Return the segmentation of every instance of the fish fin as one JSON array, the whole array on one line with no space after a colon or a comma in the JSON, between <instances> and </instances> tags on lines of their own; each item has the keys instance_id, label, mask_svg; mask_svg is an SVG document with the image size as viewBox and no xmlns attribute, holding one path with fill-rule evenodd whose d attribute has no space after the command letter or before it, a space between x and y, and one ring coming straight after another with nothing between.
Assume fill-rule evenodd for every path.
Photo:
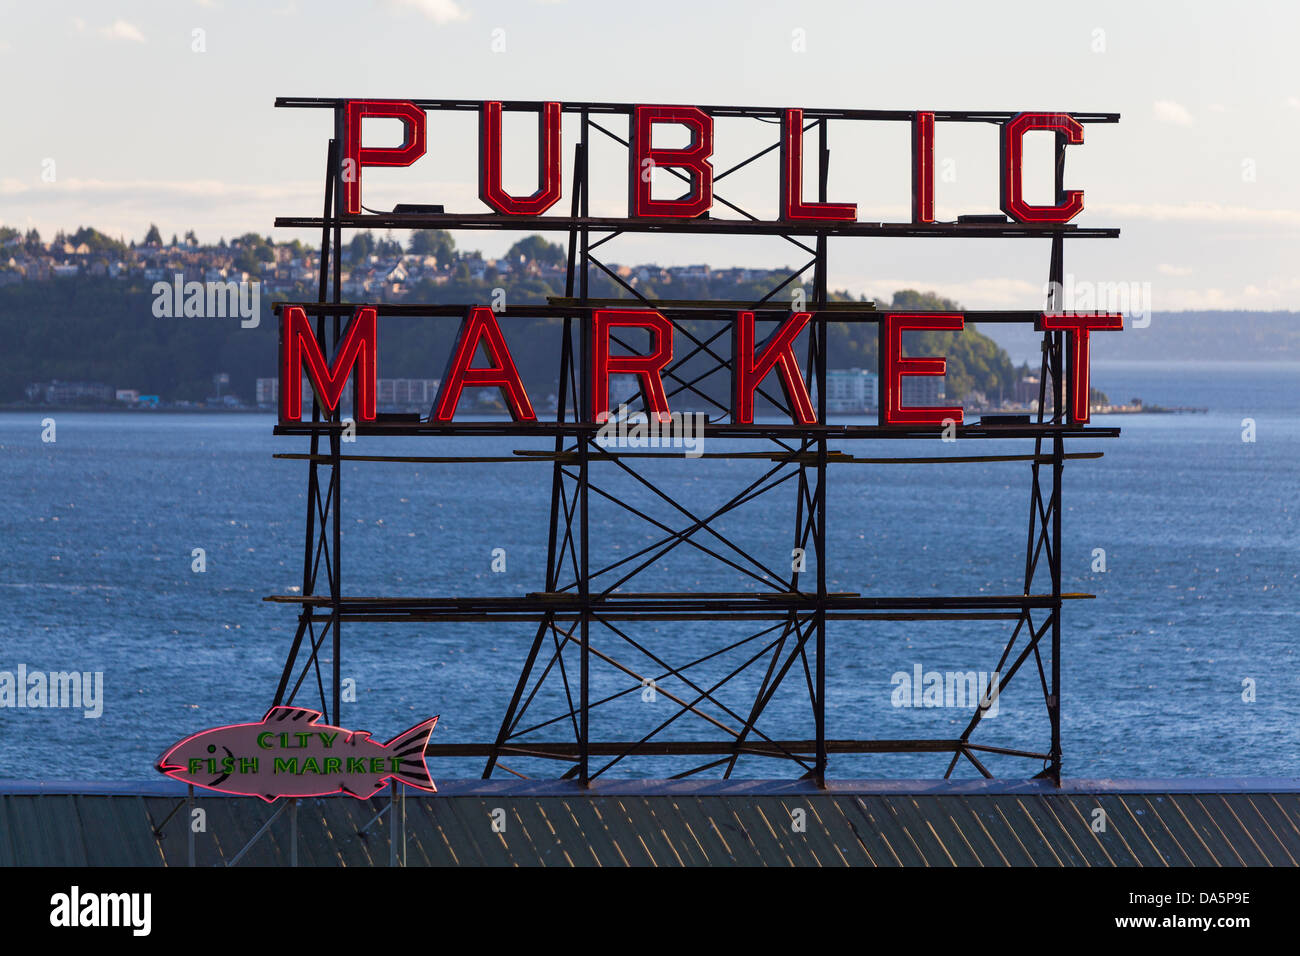
<instances>
[{"instance_id":1,"label":"fish fin","mask_svg":"<svg viewBox=\"0 0 1300 956\"><path fill-rule=\"evenodd\" d=\"M271 794L259 794L258 797L268 803L272 803L279 798L279 795Z\"/></svg>"},{"instance_id":2,"label":"fish fin","mask_svg":"<svg viewBox=\"0 0 1300 956\"><path fill-rule=\"evenodd\" d=\"M289 706L274 706L268 710L262 722L265 723L285 721L296 722L302 721L311 723L321 717L321 712L304 708Z\"/></svg>"},{"instance_id":3,"label":"fish fin","mask_svg":"<svg viewBox=\"0 0 1300 956\"><path fill-rule=\"evenodd\" d=\"M437 792L424 759L424 750L429 737L436 725L439 717L436 716L419 724L398 735L384 745L385 749L391 752L391 756L400 758L400 771L389 775L410 786L433 792Z\"/></svg>"}]
</instances>

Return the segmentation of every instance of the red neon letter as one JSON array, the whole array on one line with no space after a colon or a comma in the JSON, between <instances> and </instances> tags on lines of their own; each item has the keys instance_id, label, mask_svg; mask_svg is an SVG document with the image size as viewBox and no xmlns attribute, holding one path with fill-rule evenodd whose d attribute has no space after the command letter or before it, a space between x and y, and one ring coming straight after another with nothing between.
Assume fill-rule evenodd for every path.
<instances>
[{"instance_id":1,"label":"red neon letter","mask_svg":"<svg viewBox=\"0 0 1300 956\"><path fill-rule=\"evenodd\" d=\"M344 105L343 156L342 178L345 213L351 215L361 214L361 169L366 166L408 167L425 154L425 141L426 119L424 111L407 101L350 100ZM399 147L362 147L362 117L398 118L403 124L403 144Z\"/></svg>"},{"instance_id":2,"label":"red neon letter","mask_svg":"<svg viewBox=\"0 0 1300 956\"><path fill-rule=\"evenodd\" d=\"M916 112L912 124L913 180L912 220L919 223L929 223L934 221L934 176L933 161L934 139L934 112Z\"/></svg>"},{"instance_id":3,"label":"red neon letter","mask_svg":"<svg viewBox=\"0 0 1300 956\"><path fill-rule=\"evenodd\" d=\"M801 109L786 109L782 120L780 206L782 219L801 221L856 221L856 203L833 203L805 202L802 198L803 160L803 113Z\"/></svg>"},{"instance_id":4,"label":"red neon letter","mask_svg":"<svg viewBox=\"0 0 1300 956\"><path fill-rule=\"evenodd\" d=\"M1070 423L1085 424L1090 421L1090 330L1123 330L1123 314L1099 313L1064 313L1059 314L1044 314L1038 324L1039 331L1064 331L1069 333L1068 366L1069 398L1068 403Z\"/></svg>"},{"instance_id":5,"label":"red neon letter","mask_svg":"<svg viewBox=\"0 0 1300 956\"><path fill-rule=\"evenodd\" d=\"M538 189L528 197L515 197L505 192L501 184L502 133L501 128L502 108L500 102L491 101L483 104L480 115L480 199L498 212L508 215L539 216L557 202L561 195L561 103L547 101L538 116Z\"/></svg>"},{"instance_id":6,"label":"red neon letter","mask_svg":"<svg viewBox=\"0 0 1300 956\"><path fill-rule=\"evenodd\" d=\"M1049 130L1065 136L1067 144L1079 144L1083 143L1083 127L1067 113L1020 113L1003 125L1001 144L1001 209L1019 223L1066 223L1083 210L1083 191L1067 189L1058 205L1050 206L1031 205L1022 198L1022 162L1024 133L1033 130Z\"/></svg>"},{"instance_id":7,"label":"red neon letter","mask_svg":"<svg viewBox=\"0 0 1300 956\"><path fill-rule=\"evenodd\" d=\"M609 375L614 374L634 374L638 376L647 413L658 416L661 422L670 413L660 371L671 362L673 351L673 329L671 324L660 312L649 310L602 309L592 312L592 383L591 412L594 422L607 421L609 410ZM610 355L610 330L622 327L646 328L651 332L652 350L648 355Z\"/></svg>"},{"instance_id":8,"label":"red neon letter","mask_svg":"<svg viewBox=\"0 0 1300 956\"><path fill-rule=\"evenodd\" d=\"M752 424L754 413L754 393L773 367L777 367L782 387L794 421L798 424L808 425L817 423L808 388L800 372L793 350L794 341L810 320L812 313L802 312L792 314L767 339L759 354L755 355L755 317L753 312L740 312L733 328L733 390L732 417L735 424Z\"/></svg>"},{"instance_id":9,"label":"red neon letter","mask_svg":"<svg viewBox=\"0 0 1300 956\"><path fill-rule=\"evenodd\" d=\"M881 319L881 335L878 345L880 356L880 425L942 425L948 418L960 425L963 421L962 406L902 406L902 375L944 376L947 362L943 357L902 357L902 332L911 330L962 331L965 317L961 314L906 314L890 313Z\"/></svg>"},{"instance_id":10,"label":"red neon letter","mask_svg":"<svg viewBox=\"0 0 1300 956\"><path fill-rule=\"evenodd\" d=\"M513 421L536 421L536 416L493 311L489 307L472 307L462 324L441 382L435 402L433 420L441 423L452 422L464 387L496 387L501 389ZM481 342L491 365L483 368L470 367Z\"/></svg>"},{"instance_id":11,"label":"red neon letter","mask_svg":"<svg viewBox=\"0 0 1300 956\"><path fill-rule=\"evenodd\" d=\"M697 217L711 208L713 199L712 184L713 170L711 162L713 125L711 117L694 107L637 106L632 119L631 130L629 184L629 215L633 217ZM675 200L657 200L652 198L652 171L658 167L673 167L688 170L690 175L690 190ZM671 122L686 126L691 132L691 145L682 149L656 148L651 144L654 124Z\"/></svg>"},{"instance_id":12,"label":"red neon letter","mask_svg":"<svg viewBox=\"0 0 1300 956\"><path fill-rule=\"evenodd\" d=\"M301 373L304 365L320 405L331 413L337 409L347 378L355 366L358 370L355 385L355 421L374 421L376 417L377 361L377 328L376 309L358 306L337 348L333 363L327 363L302 306L288 306L284 311L281 322L279 391L281 422L300 421L302 414Z\"/></svg>"}]
</instances>

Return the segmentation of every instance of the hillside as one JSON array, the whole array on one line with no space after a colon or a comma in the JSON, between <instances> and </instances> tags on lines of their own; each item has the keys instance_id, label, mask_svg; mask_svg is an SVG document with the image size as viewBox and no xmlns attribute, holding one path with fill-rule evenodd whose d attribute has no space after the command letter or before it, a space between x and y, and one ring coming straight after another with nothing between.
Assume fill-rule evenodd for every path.
<instances>
[{"instance_id":1,"label":"hillside","mask_svg":"<svg viewBox=\"0 0 1300 956\"><path fill-rule=\"evenodd\" d=\"M270 302L315 300L313 250L275 244L251 234L215 248L174 240L168 247L154 234L140 248L106 240L90 229L45 245L36 237L9 237L20 253L0 275L0 327L6 346L0 365L0 402L22 402L28 385L56 380L94 382L161 396L164 401L201 401L212 393L215 374L229 374L227 392L251 402L256 378L275 376L277 337ZM361 234L345 252L344 298L349 301L383 301L491 303L494 289L503 288L511 305L539 303L564 291L564 251L534 236L521 241L500 261L484 261L478 253L458 251L445 233L416 233L408 249ZM964 333L910 333L904 348L914 354L940 354L948 357L947 395L958 399L975 389L993 398L1011 392L1017 373L1006 353L972 327ZM153 289L155 281L169 281L176 272L219 280L259 279L262 291L260 324L242 329L239 318L158 317ZM649 298L759 300L786 272L734 269L714 271L705 266L666 268L646 265L620 269L624 278ZM457 324L450 320L389 319L380 336L380 375L389 378L432 378L441 375ZM556 390L560 320L524 319L506 325L507 339L525 382L543 396ZM830 368L876 368L876 336L873 324L832 324ZM960 310L959 304L907 289L894 295L893 307ZM596 275L590 291L593 297L626 296L626 291L608 277ZM724 355L730 344L724 335L711 347ZM684 355L692 346L683 336L675 351ZM701 370L698 365L686 367L687 378Z\"/></svg>"},{"instance_id":2,"label":"hillside","mask_svg":"<svg viewBox=\"0 0 1300 956\"><path fill-rule=\"evenodd\" d=\"M1224 311L1155 312L1146 327L1135 327L1131 316L1127 316L1123 334L1101 333L1092 336L1092 354L1095 362L1134 361L1263 361L1300 362L1300 312L1286 311ZM1039 351L1038 336L1028 327L1006 325L990 327L991 336L1017 360L1027 360L1036 365Z\"/></svg>"},{"instance_id":3,"label":"hillside","mask_svg":"<svg viewBox=\"0 0 1300 956\"><path fill-rule=\"evenodd\" d=\"M1122 343L1098 343L1097 356L1100 360L1156 360L1241 361L1264 360L1300 362L1300 313L1285 311L1263 312L1243 311L1154 312L1147 327L1126 329Z\"/></svg>"}]
</instances>

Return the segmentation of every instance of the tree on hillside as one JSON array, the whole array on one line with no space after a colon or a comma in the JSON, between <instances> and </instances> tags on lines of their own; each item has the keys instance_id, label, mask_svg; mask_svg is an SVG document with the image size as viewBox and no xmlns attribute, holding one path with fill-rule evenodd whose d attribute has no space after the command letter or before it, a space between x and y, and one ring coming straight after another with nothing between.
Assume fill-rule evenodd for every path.
<instances>
[{"instance_id":1,"label":"tree on hillside","mask_svg":"<svg viewBox=\"0 0 1300 956\"><path fill-rule=\"evenodd\" d=\"M158 247L162 245L162 239L161 234L156 224L151 224L144 240L145 246L151 246Z\"/></svg>"},{"instance_id":2,"label":"tree on hillside","mask_svg":"<svg viewBox=\"0 0 1300 956\"><path fill-rule=\"evenodd\" d=\"M69 241L75 246L86 245L94 253L120 256L126 254L127 248L120 240L115 240L91 227L81 227L71 236Z\"/></svg>"},{"instance_id":3,"label":"tree on hillside","mask_svg":"<svg viewBox=\"0 0 1300 956\"><path fill-rule=\"evenodd\" d=\"M963 311L963 307L953 300L941 297L933 292L922 292L912 289L895 291L890 308L895 311L934 311L957 312Z\"/></svg>"},{"instance_id":4,"label":"tree on hillside","mask_svg":"<svg viewBox=\"0 0 1300 956\"><path fill-rule=\"evenodd\" d=\"M393 258L400 257L403 252L402 245L395 239L391 230L389 230L382 239L378 240L376 246L376 254L382 257L389 258Z\"/></svg>"},{"instance_id":5,"label":"tree on hillside","mask_svg":"<svg viewBox=\"0 0 1300 956\"><path fill-rule=\"evenodd\" d=\"M512 265L524 262L536 262L540 265L558 265L566 262L566 253L563 246L548 242L544 237L534 234L520 240L510 247L505 257Z\"/></svg>"},{"instance_id":6,"label":"tree on hillside","mask_svg":"<svg viewBox=\"0 0 1300 956\"><path fill-rule=\"evenodd\" d=\"M374 252L375 242L373 235L369 231L356 233L351 240L348 247L348 260L354 265L363 262Z\"/></svg>"},{"instance_id":7,"label":"tree on hillside","mask_svg":"<svg viewBox=\"0 0 1300 956\"><path fill-rule=\"evenodd\" d=\"M261 264L273 262L275 258L274 246L269 240L254 233L247 233L231 241L233 264L237 270L258 276L262 271Z\"/></svg>"},{"instance_id":8,"label":"tree on hillside","mask_svg":"<svg viewBox=\"0 0 1300 956\"><path fill-rule=\"evenodd\" d=\"M910 355L943 355L947 362L946 382L948 396L960 399L972 390L981 390L991 399L1010 395L1019 376L1009 357L999 346L968 323L963 333L927 332L909 333L903 350ZM929 311L964 312L960 303L934 293L909 289L895 291L890 308L896 311Z\"/></svg>"},{"instance_id":9,"label":"tree on hillside","mask_svg":"<svg viewBox=\"0 0 1300 956\"><path fill-rule=\"evenodd\" d=\"M442 264L448 263L453 257L455 246L455 242L452 236L444 230L418 230L412 233L409 243L409 250L412 254L426 256L432 255Z\"/></svg>"}]
</instances>

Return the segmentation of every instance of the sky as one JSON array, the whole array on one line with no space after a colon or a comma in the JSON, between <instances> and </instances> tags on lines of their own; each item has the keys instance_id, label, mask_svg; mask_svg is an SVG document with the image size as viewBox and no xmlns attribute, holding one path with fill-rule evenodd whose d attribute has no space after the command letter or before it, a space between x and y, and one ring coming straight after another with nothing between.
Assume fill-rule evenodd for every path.
<instances>
[{"instance_id":1,"label":"sky","mask_svg":"<svg viewBox=\"0 0 1300 956\"><path fill-rule=\"evenodd\" d=\"M136 241L156 222L165 236L193 229L204 243L252 231L282 239L319 237L273 227L276 215L318 215L329 121L326 111L274 109L276 95L551 100L898 109L1118 111L1119 125L1089 124L1083 145L1069 147L1065 186L1085 191L1080 225L1119 227L1122 237L1067 243L1066 273L1076 282L1140 284L1152 309L1292 309L1300 297L1300 178L1294 169L1300 153L1300 3L951 3L458 0L27 2L0 1L0 83L7 92L0 146L0 224L52 233L85 225ZM837 239L830 248L831 287L879 298L908 287L934 290L972 309L1041 308L1049 251L1045 239ZM909 219L908 148L906 124L858 124L831 131L831 201L857 201L861 220ZM474 116L430 119L428 154L410 170L365 173L365 205L388 209L395 202L443 203L450 210L479 211ZM936 140L938 218L997 210L997 137L993 126L940 124ZM802 262L793 247L773 237L675 237L623 236L607 247L610 262L772 267ZM625 158L593 146L593 213L619 215L625 207ZM761 213L777 205L776 165L759 162L718 192ZM525 118L507 120L507 185L531 193L534 132ZM771 141L772 130L735 120L715 128L717 164ZM499 256L518 234L459 233L458 245ZM1047 185L1046 148L1027 142L1026 178L1032 197ZM565 119L565 170L576 135Z\"/></svg>"}]
</instances>

